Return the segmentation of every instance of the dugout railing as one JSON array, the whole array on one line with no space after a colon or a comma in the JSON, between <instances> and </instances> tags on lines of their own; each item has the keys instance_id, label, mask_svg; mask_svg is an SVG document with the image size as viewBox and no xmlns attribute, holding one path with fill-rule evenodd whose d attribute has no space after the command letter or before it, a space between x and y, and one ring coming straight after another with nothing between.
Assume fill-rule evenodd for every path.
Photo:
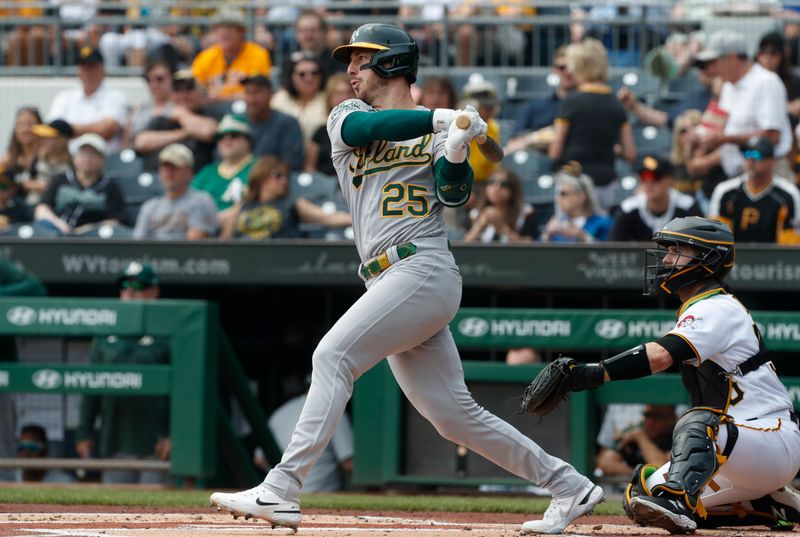
<instances>
[{"instance_id":1,"label":"dugout railing","mask_svg":"<svg viewBox=\"0 0 800 537\"><path fill-rule=\"evenodd\" d=\"M496 309L462 308L449 326L460 349L491 349L529 346L538 349L559 349L565 353L593 351L600 359L601 353L629 348L665 333L675 322L674 313L663 310L610 310ZM451 463L445 453L440 463L427 466L428 472L416 473L409 467L414 463L403 452L416 441L411 436L419 432L406 430L407 425L415 422L407 417L414 412L407 404L385 361L367 373L356 383L353 405L357 455L354 466L353 483L362 486L385 486L393 484L472 487L490 484L517 486L527 483L508 474L476 477L459 470L459 463ZM600 421L600 407L613 403L688 404L688 397L678 375L666 373L637 380L608 383L596 390L573 393L560 414L539 419L533 416L523 416L521 423L531 423L535 432L546 431L542 437L533 436L537 442L547 441L547 430L566 429L566 444L559 454L567 458L581 472L589 476L594 468L595 443ZM542 369L542 365L508 366L504 363L484 361L463 361L463 367L466 381L470 389L488 385L507 389L507 396L499 408L508 413L503 419L514 418L522 388ZM763 334L767 347L777 351L800 351L800 313L762 311L752 313ZM800 408L800 377L782 377L796 408ZM428 435L428 456L434 459L443 452L454 451L445 440L432 441ZM484 404L479 395L476 402Z\"/></svg>"},{"instance_id":2,"label":"dugout railing","mask_svg":"<svg viewBox=\"0 0 800 537\"><path fill-rule=\"evenodd\" d=\"M68 298L0 298L0 335L64 337L148 336L170 338L171 363L167 365L144 365L130 364L108 365L64 363L0 363L0 393L34 392L52 394L106 394L118 396L169 396L172 451L170 461L79 459L0 459L0 468L56 468L93 470L117 468L164 471L176 478L189 478L201 482L218 476L219 454L238 484L250 484L259 479L251 457L238 437L228 418L232 401L236 401L251 429L256 444L262 447L269 462L274 464L281 455L267 426L265 414L253 395L233 347L221 328L216 305L210 302L189 300L126 301Z\"/></svg>"}]
</instances>

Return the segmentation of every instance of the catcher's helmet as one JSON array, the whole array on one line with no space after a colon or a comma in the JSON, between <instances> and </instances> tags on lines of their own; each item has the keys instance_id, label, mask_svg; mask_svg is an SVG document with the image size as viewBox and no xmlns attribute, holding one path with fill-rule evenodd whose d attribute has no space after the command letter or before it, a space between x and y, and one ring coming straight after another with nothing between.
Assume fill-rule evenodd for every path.
<instances>
[{"instance_id":1,"label":"catcher's helmet","mask_svg":"<svg viewBox=\"0 0 800 537\"><path fill-rule=\"evenodd\" d=\"M342 63L349 63L351 50L355 48L362 48L376 51L368 63L361 66L361 70L370 68L380 76L386 78L404 75L410 83L415 83L419 57L418 46L412 37L405 31L393 25L378 23L371 23L363 25L354 31L349 44L340 46L333 50L332 56L335 60Z\"/></svg>"},{"instance_id":2,"label":"catcher's helmet","mask_svg":"<svg viewBox=\"0 0 800 537\"><path fill-rule=\"evenodd\" d=\"M653 241L659 245L659 249L649 249L645 251L644 294L649 295L659 292L666 294L673 294L688 285L708 279L714 279L721 282L727 275L734 264L735 252L734 238L730 229L722 222L705 218L692 216L692 217L675 218L653 235ZM683 251L682 255L691 259L683 267L664 265L663 260L669 246L678 247L682 245L693 247L697 252L695 256L689 256Z\"/></svg>"}]
</instances>

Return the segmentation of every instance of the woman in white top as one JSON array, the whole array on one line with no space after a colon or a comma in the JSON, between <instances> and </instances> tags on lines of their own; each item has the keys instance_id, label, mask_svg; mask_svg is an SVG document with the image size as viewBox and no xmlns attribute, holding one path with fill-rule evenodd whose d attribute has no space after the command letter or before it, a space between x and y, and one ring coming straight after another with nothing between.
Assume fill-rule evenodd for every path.
<instances>
[{"instance_id":1,"label":"woman in white top","mask_svg":"<svg viewBox=\"0 0 800 537\"><path fill-rule=\"evenodd\" d=\"M328 110L324 91L325 75L322 65L316 57L302 52L297 52L291 56L289 68L285 69L282 75L282 88L275 93L271 101L271 108L287 114L298 120L306 145L310 141L313 135L319 127L327 123Z\"/></svg>"}]
</instances>

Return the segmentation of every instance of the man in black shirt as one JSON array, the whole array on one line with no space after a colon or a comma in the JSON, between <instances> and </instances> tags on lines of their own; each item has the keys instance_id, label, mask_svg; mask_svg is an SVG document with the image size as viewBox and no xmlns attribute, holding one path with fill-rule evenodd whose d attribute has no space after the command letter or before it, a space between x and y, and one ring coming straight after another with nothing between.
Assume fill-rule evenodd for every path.
<instances>
[{"instance_id":1,"label":"man in black shirt","mask_svg":"<svg viewBox=\"0 0 800 537\"><path fill-rule=\"evenodd\" d=\"M745 173L739 176L720 183L715 189L710 200L708 216L719 220L727 224L733 232L736 242L762 242L784 244L800 244L798 213L800 206L800 192L794 183L785 178L775 175L776 160L774 154L774 145L768 137L755 135L749 139L742 150L745 161Z\"/></svg>"},{"instance_id":2,"label":"man in black shirt","mask_svg":"<svg viewBox=\"0 0 800 537\"><path fill-rule=\"evenodd\" d=\"M689 216L703 216L702 212L694 198L673 189L673 166L667 159L654 155L645 155L641 160L639 168L640 184L640 192L622 201L616 216L608 239L614 241L650 241L656 231L661 229L674 218Z\"/></svg>"}]
</instances>

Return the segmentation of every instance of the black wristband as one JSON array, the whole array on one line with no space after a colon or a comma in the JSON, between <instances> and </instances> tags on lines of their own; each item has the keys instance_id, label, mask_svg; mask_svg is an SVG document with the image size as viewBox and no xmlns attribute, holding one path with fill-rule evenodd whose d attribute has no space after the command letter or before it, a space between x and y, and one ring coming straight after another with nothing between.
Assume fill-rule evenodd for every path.
<instances>
[{"instance_id":1,"label":"black wristband","mask_svg":"<svg viewBox=\"0 0 800 537\"><path fill-rule=\"evenodd\" d=\"M640 345L615 356L602 361L600 363L607 373L611 380L625 380L641 378L652 374L647 355L646 349L644 345Z\"/></svg>"},{"instance_id":2,"label":"black wristband","mask_svg":"<svg viewBox=\"0 0 800 537\"><path fill-rule=\"evenodd\" d=\"M604 380L604 369L597 363L591 364L583 364L575 366L572 373L571 391L575 392L595 388L603 384Z\"/></svg>"}]
</instances>

